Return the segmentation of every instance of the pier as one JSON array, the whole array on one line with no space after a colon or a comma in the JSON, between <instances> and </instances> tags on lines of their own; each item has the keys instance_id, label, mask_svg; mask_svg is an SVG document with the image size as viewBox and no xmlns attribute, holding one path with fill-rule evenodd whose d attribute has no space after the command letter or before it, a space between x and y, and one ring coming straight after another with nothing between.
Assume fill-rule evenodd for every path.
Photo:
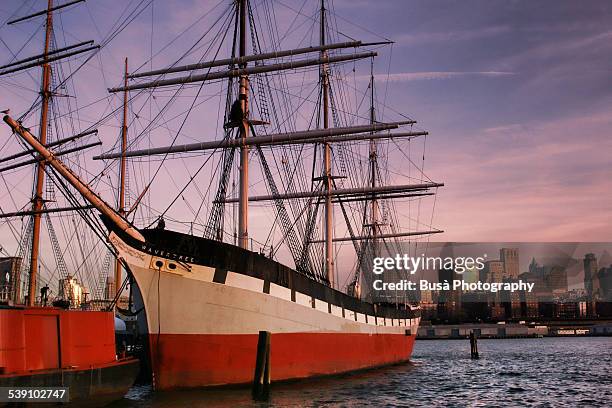
<instances>
[{"instance_id":1,"label":"pier","mask_svg":"<svg viewBox=\"0 0 612 408\"><path fill-rule=\"evenodd\" d=\"M519 323L504 323L502 324L486 323L439 325L430 325L422 324L419 328L417 334L417 339L422 340L449 339L464 339L469 338L472 332L477 337L483 339L528 338L576 336L612 336L612 322L605 322L588 324L577 322L546 322L529 324Z\"/></svg>"}]
</instances>

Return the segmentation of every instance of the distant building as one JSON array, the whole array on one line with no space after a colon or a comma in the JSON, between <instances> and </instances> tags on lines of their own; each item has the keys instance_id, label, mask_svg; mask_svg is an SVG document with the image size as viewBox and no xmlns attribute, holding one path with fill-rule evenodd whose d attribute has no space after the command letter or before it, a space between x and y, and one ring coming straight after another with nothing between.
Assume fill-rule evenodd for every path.
<instances>
[{"instance_id":1,"label":"distant building","mask_svg":"<svg viewBox=\"0 0 612 408\"><path fill-rule=\"evenodd\" d=\"M545 282L547 286L553 294L560 294L567 293L568 285L567 276L567 272L565 268L561 266L552 266L547 272L545 276Z\"/></svg>"},{"instance_id":2,"label":"distant building","mask_svg":"<svg viewBox=\"0 0 612 408\"><path fill-rule=\"evenodd\" d=\"M570 301L580 300L584 300L586 297L586 291L583 289L573 289L569 291L563 296L563 300Z\"/></svg>"},{"instance_id":3,"label":"distant building","mask_svg":"<svg viewBox=\"0 0 612 408\"><path fill-rule=\"evenodd\" d=\"M525 318L538 318L538 301L537 296L535 293L527 291L520 291L521 307L521 316Z\"/></svg>"},{"instance_id":4,"label":"distant building","mask_svg":"<svg viewBox=\"0 0 612 408\"><path fill-rule=\"evenodd\" d=\"M62 299L67 301L70 303L70 307L74 308L78 308L85 300L85 295L86 291L83 286L78 283L77 279L70 275L66 275L68 276L64 279L59 279L59 291L58 296Z\"/></svg>"},{"instance_id":5,"label":"distant building","mask_svg":"<svg viewBox=\"0 0 612 408\"><path fill-rule=\"evenodd\" d=\"M493 282L498 282L498 283L502 282L504 274L504 265L502 261L496 260L486 261L484 267L482 271L483 275L481 278L482 281Z\"/></svg>"},{"instance_id":6,"label":"distant building","mask_svg":"<svg viewBox=\"0 0 612 408\"><path fill-rule=\"evenodd\" d=\"M529 266L529 273L533 275L537 275L539 272L539 266L534 257L532 260Z\"/></svg>"},{"instance_id":7,"label":"distant building","mask_svg":"<svg viewBox=\"0 0 612 408\"><path fill-rule=\"evenodd\" d=\"M502 277L509 278L514 280L518 279L519 273L519 253L518 249L514 248L500 248L500 260L503 264L504 272Z\"/></svg>"},{"instance_id":8,"label":"distant building","mask_svg":"<svg viewBox=\"0 0 612 408\"><path fill-rule=\"evenodd\" d=\"M584 273L584 285L587 295L587 314L590 316L598 316L597 307L597 303L599 288L598 269L598 261L594 253L587 253L583 259Z\"/></svg>"},{"instance_id":9,"label":"distant building","mask_svg":"<svg viewBox=\"0 0 612 408\"><path fill-rule=\"evenodd\" d=\"M583 262L584 268L584 284L587 296L592 297L594 296L599 288L598 281L595 285L597 279L598 265L596 256L592 252L585 255Z\"/></svg>"},{"instance_id":10,"label":"distant building","mask_svg":"<svg viewBox=\"0 0 612 408\"><path fill-rule=\"evenodd\" d=\"M420 293L420 302L423 303L432 303L433 301L433 295L431 290L421 290Z\"/></svg>"},{"instance_id":11,"label":"distant building","mask_svg":"<svg viewBox=\"0 0 612 408\"><path fill-rule=\"evenodd\" d=\"M554 317L560 318L571 319L581 318L586 317L587 311L587 303L583 301L579 302L563 302L555 304L556 308L556 312Z\"/></svg>"},{"instance_id":12,"label":"distant building","mask_svg":"<svg viewBox=\"0 0 612 408\"><path fill-rule=\"evenodd\" d=\"M492 296L491 292L481 291L470 291L462 294L462 308L464 316L470 321L476 322L489 320L491 316L489 305L489 300Z\"/></svg>"},{"instance_id":13,"label":"distant building","mask_svg":"<svg viewBox=\"0 0 612 408\"><path fill-rule=\"evenodd\" d=\"M429 290L421 290L420 293L421 300L420 301L420 305L422 312L422 320L430 320L437 317L437 305L434 299L434 293Z\"/></svg>"},{"instance_id":14,"label":"distant building","mask_svg":"<svg viewBox=\"0 0 612 408\"><path fill-rule=\"evenodd\" d=\"M608 266L610 267L600 269L597 276L598 278L600 299L608 302L612 302L612 265Z\"/></svg>"},{"instance_id":15,"label":"distant building","mask_svg":"<svg viewBox=\"0 0 612 408\"><path fill-rule=\"evenodd\" d=\"M498 302L490 305L491 315L491 319L499 321L500 320L505 320L506 318L506 310L502 303Z\"/></svg>"},{"instance_id":16,"label":"distant building","mask_svg":"<svg viewBox=\"0 0 612 408\"><path fill-rule=\"evenodd\" d=\"M517 291L513 292L505 291L501 293L500 298L505 311L505 315L507 319L517 319L522 317L521 298L521 293ZM506 282L513 279L505 279Z\"/></svg>"},{"instance_id":17,"label":"distant building","mask_svg":"<svg viewBox=\"0 0 612 408\"><path fill-rule=\"evenodd\" d=\"M114 280L115 279L111 277L107 277L105 283L104 295L104 299L111 300L115 298L116 292Z\"/></svg>"},{"instance_id":18,"label":"distant building","mask_svg":"<svg viewBox=\"0 0 612 408\"><path fill-rule=\"evenodd\" d=\"M540 298L545 297L558 296L567 293L568 288L567 277L567 270L565 266L553 265L539 265L533 258L529 266L529 272L521 274L519 277L524 280L534 284L533 292L537 294Z\"/></svg>"},{"instance_id":19,"label":"distant building","mask_svg":"<svg viewBox=\"0 0 612 408\"><path fill-rule=\"evenodd\" d=\"M466 268L466 270L463 274L462 279L467 283L475 283L479 281L480 275L479 277L480 271L475 267L471 267L473 268Z\"/></svg>"},{"instance_id":20,"label":"distant building","mask_svg":"<svg viewBox=\"0 0 612 408\"><path fill-rule=\"evenodd\" d=\"M462 314L461 301L462 303L462 292L459 288L458 290L443 290L439 292L437 306L437 310L438 318L446 320L456 320L461 318ZM454 269L442 269L438 271L438 282L447 282L452 285L452 281L455 279L460 279L460 275L455 273Z\"/></svg>"},{"instance_id":21,"label":"distant building","mask_svg":"<svg viewBox=\"0 0 612 408\"><path fill-rule=\"evenodd\" d=\"M20 272L22 259L18 257L5 257L0 259L0 300L5 302L10 301L14 304L21 304L21 287Z\"/></svg>"}]
</instances>

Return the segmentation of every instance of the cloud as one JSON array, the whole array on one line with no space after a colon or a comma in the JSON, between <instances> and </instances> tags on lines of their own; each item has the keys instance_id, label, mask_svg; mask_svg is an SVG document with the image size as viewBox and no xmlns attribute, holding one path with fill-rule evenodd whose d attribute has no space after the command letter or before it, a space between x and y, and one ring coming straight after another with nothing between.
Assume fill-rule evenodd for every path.
<instances>
[{"instance_id":1,"label":"cloud","mask_svg":"<svg viewBox=\"0 0 612 408\"><path fill-rule=\"evenodd\" d=\"M510 27L505 25L501 25L499 26L495 26L485 27L478 29L451 31L426 32L414 34L410 33L402 34L393 38L399 46L418 45L422 45L428 43L459 41L471 41L483 38L491 37L510 32Z\"/></svg>"},{"instance_id":2,"label":"cloud","mask_svg":"<svg viewBox=\"0 0 612 408\"><path fill-rule=\"evenodd\" d=\"M420 80L452 79L453 78L471 76L500 77L514 75L516 74L514 72L500 71L475 71L469 72L447 71L430 71L426 72L398 73L388 75L388 77L391 82L398 82Z\"/></svg>"},{"instance_id":3,"label":"cloud","mask_svg":"<svg viewBox=\"0 0 612 408\"><path fill-rule=\"evenodd\" d=\"M525 125L523 124L511 124L507 125L504 125L486 128L482 130L485 133L490 133L494 134L501 133L511 133L525 130Z\"/></svg>"},{"instance_id":4,"label":"cloud","mask_svg":"<svg viewBox=\"0 0 612 408\"><path fill-rule=\"evenodd\" d=\"M612 145L608 130L612 124L608 109L548 120L503 124L485 128L470 135L457 135L463 142L464 149L436 149L431 159L442 164L440 173L435 169L439 164L430 167L429 175L445 182L446 187L441 190L437 206L435 222L446 229L445 239L473 240L560 241L607 241L611 239L609 224L612 219L612 183L609 176L612 169L608 155Z\"/></svg>"},{"instance_id":5,"label":"cloud","mask_svg":"<svg viewBox=\"0 0 612 408\"><path fill-rule=\"evenodd\" d=\"M540 64L544 61L560 58L566 58L568 62L582 66L586 61L587 64L592 63L591 58L583 58L590 53L604 53L609 52L611 46L612 30L600 33L554 42L548 41L539 45L529 48L503 59L498 62L497 66L504 67L531 66Z\"/></svg>"},{"instance_id":6,"label":"cloud","mask_svg":"<svg viewBox=\"0 0 612 408\"><path fill-rule=\"evenodd\" d=\"M488 77L505 77L515 75L515 72L503 71L424 71L422 72L407 72L393 73L386 75L380 75L376 77L376 81L403 82L429 80L443 80L459 78L479 76ZM366 75L361 75L354 78L358 81L369 81L370 77Z\"/></svg>"}]
</instances>

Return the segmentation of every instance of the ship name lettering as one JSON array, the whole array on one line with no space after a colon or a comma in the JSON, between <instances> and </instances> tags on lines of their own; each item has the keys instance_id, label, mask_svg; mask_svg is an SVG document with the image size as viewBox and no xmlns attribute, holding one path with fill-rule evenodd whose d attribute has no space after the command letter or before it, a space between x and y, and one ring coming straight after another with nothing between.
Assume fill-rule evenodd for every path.
<instances>
[{"instance_id":1,"label":"ship name lettering","mask_svg":"<svg viewBox=\"0 0 612 408\"><path fill-rule=\"evenodd\" d=\"M193 263L196 259L194 257L190 257L167 251L158 249L154 249L151 247L142 244L141 249L149 254L153 254L161 257L165 257L181 261L189 262Z\"/></svg>"}]
</instances>

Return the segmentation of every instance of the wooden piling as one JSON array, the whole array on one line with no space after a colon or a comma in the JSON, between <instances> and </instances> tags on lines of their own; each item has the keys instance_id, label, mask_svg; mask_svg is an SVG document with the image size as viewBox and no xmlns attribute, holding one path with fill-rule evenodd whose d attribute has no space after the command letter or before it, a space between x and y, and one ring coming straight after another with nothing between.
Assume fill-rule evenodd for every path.
<instances>
[{"instance_id":1,"label":"wooden piling","mask_svg":"<svg viewBox=\"0 0 612 408\"><path fill-rule=\"evenodd\" d=\"M470 336L471 358L474 359L479 359L478 347L477 342L477 338L474 332L470 332Z\"/></svg>"},{"instance_id":2,"label":"wooden piling","mask_svg":"<svg viewBox=\"0 0 612 408\"><path fill-rule=\"evenodd\" d=\"M252 396L254 400L261 401L265 401L269 399L270 389L270 339L271 335L270 332L260 330L258 339L257 352L254 376L252 390Z\"/></svg>"}]
</instances>

